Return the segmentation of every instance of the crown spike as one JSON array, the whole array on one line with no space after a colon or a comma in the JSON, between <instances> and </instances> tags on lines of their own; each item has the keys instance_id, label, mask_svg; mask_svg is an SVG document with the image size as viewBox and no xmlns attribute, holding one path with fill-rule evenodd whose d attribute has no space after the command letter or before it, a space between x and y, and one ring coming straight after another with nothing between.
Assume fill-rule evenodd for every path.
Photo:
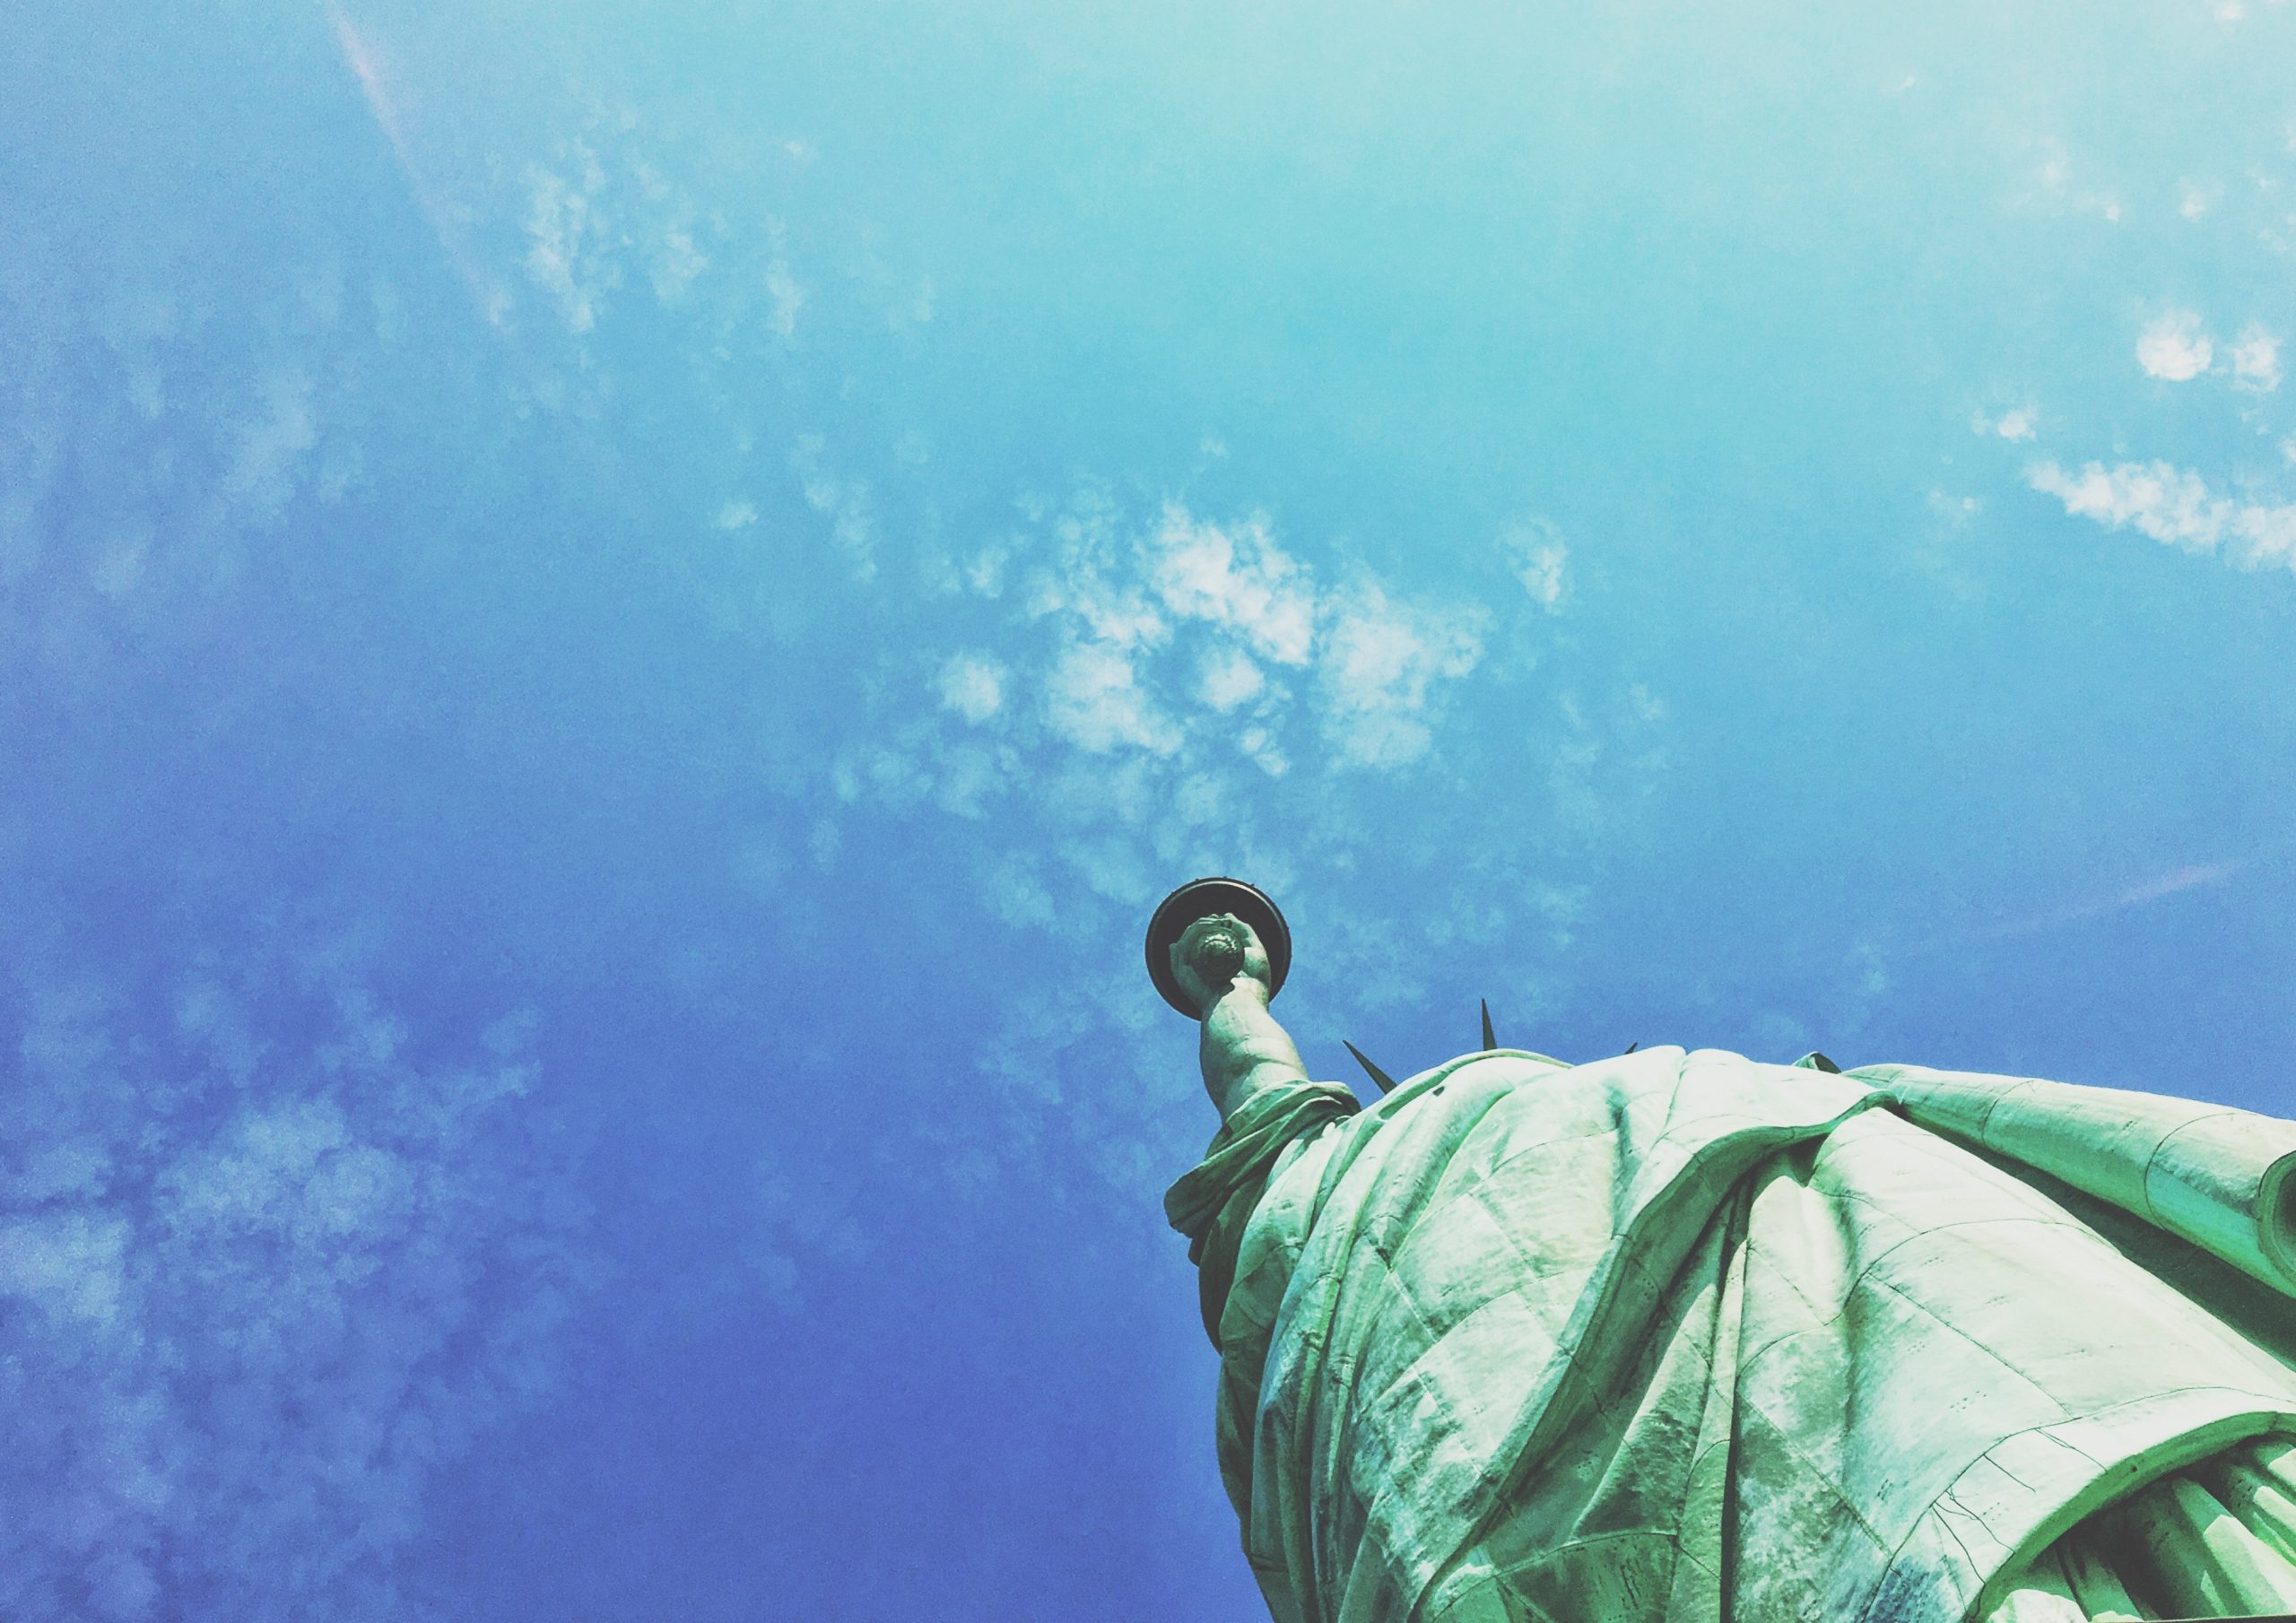
<instances>
[{"instance_id":1,"label":"crown spike","mask_svg":"<svg viewBox=\"0 0 2296 1623\"><path fill-rule=\"evenodd\" d=\"M1396 1085L1393 1080L1351 1043L1343 1039L1344 1045L1370 1076L1383 1094L1393 1091Z\"/></svg>"}]
</instances>

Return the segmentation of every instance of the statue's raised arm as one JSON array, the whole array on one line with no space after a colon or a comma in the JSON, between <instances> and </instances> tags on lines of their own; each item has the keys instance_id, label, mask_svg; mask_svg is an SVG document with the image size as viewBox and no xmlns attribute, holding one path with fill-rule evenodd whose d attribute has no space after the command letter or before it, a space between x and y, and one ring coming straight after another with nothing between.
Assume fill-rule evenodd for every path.
<instances>
[{"instance_id":1,"label":"statue's raised arm","mask_svg":"<svg viewBox=\"0 0 2296 1623\"><path fill-rule=\"evenodd\" d=\"M1269 1011L1270 970L1267 951L1250 924L1232 913L1219 913L1193 920L1170 949L1174 976L1196 1006L1201 1018L1199 1055L1205 1088L1225 1121L1256 1096L1271 1088L1308 1081L1307 1072L1295 1045Z\"/></svg>"},{"instance_id":2,"label":"statue's raised arm","mask_svg":"<svg viewBox=\"0 0 2296 1623\"><path fill-rule=\"evenodd\" d=\"M1151 921L1146 950L1152 978L1168 1003L1201 1022L1199 1057L1206 1089L1226 1123L1257 1095L1309 1081L1300 1054L1267 1007L1288 971L1291 950L1288 925L1272 899L1255 887L1229 878L1194 881L1170 895Z\"/></svg>"},{"instance_id":3,"label":"statue's raised arm","mask_svg":"<svg viewBox=\"0 0 2296 1623\"><path fill-rule=\"evenodd\" d=\"M1255 1574L1278 1623L2081 1623L2296 1613L2296 1124L2157 1095L1893 1065L1833 1072L1665 1046L1573 1065L1491 1044L1407 1077L1367 1109L1336 1083L1313 1081L1268 1006L1290 964L1290 929L1269 898L1236 881L1207 881L1173 893L1149 933L1149 969L1168 1002L1201 1021L1200 1060L1222 1124L1204 1159L1166 1197L1199 1265L1205 1326L1221 1355L1217 1454Z\"/></svg>"}]
</instances>

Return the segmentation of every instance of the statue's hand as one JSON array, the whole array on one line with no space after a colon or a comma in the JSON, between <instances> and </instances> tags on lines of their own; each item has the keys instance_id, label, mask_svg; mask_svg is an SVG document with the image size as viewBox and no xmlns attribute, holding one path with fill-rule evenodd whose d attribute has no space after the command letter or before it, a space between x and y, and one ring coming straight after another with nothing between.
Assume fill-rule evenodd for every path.
<instances>
[{"instance_id":1,"label":"statue's hand","mask_svg":"<svg viewBox=\"0 0 2296 1623\"><path fill-rule=\"evenodd\" d=\"M1174 976L1202 1015L1241 978L1257 982L1263 1003L1268 994L1272 970L1265 949L1249 925L1231 914L1218 914L1193 921L1170 950Z\"/></svg>"}]
</instances>

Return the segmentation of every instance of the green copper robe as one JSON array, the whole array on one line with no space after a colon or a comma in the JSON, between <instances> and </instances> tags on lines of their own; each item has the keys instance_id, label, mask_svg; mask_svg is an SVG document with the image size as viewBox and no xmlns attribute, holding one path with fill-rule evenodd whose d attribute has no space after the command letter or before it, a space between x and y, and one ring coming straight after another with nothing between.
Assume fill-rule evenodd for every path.
<instances>
[{"instance_id":1,"label":"green copper robe","mask_svg":"<svg viewBox=\"0 0 2296 1623\"><path fill-rule=\"evenodd\" d=\"M2189 1101L2026 1080L1880 1065L1846 1073L1660 1047L1578 1067L1512 1050L1468 1055L1414 1078L1367 1110L1328 1084L1277 1087L1240 1107L1167 1202L1200 1267L1205 1321L1221 1354L1217 1452L1251 1563L1277 1623L1954 1623L2019 1599L2034 1559L2099 1507L2242 1441L2296 1428L2296 1124Z\"/></svg>"}]
</instances>

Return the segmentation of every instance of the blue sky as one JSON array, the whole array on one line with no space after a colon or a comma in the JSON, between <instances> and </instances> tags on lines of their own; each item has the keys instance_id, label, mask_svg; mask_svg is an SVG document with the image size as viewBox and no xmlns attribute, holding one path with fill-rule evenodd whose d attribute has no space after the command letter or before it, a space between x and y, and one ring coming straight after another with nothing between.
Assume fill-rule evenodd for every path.
<instances>
[{"instance_id":1,"label":"blue sky","mask_svg":"<svg viewBox=\"0 0 2296 1623\"><path fill-rule=\"evenodd\" d=\"M1211 1132L1187 1028L1153 999L1136 942L1154 898L1196 872L1240 872L1283 900L1300 952L1280 1009L1319 1072L1347 1076L1346 1037L1399 1075L1470 1046L1487 995L1505 1041L1577 1058L1660 1041L2048 1075L2286 1109L2296 1028L2296 7L2250 0L1822 14L1811 7L990 4L222 3L199 11L98 0L0 20L0 1615L34 1619L1231 1619L1260 1616L1211 1460L1211 1356L1159 1197Z\"/></svg>"}]
</instances>

